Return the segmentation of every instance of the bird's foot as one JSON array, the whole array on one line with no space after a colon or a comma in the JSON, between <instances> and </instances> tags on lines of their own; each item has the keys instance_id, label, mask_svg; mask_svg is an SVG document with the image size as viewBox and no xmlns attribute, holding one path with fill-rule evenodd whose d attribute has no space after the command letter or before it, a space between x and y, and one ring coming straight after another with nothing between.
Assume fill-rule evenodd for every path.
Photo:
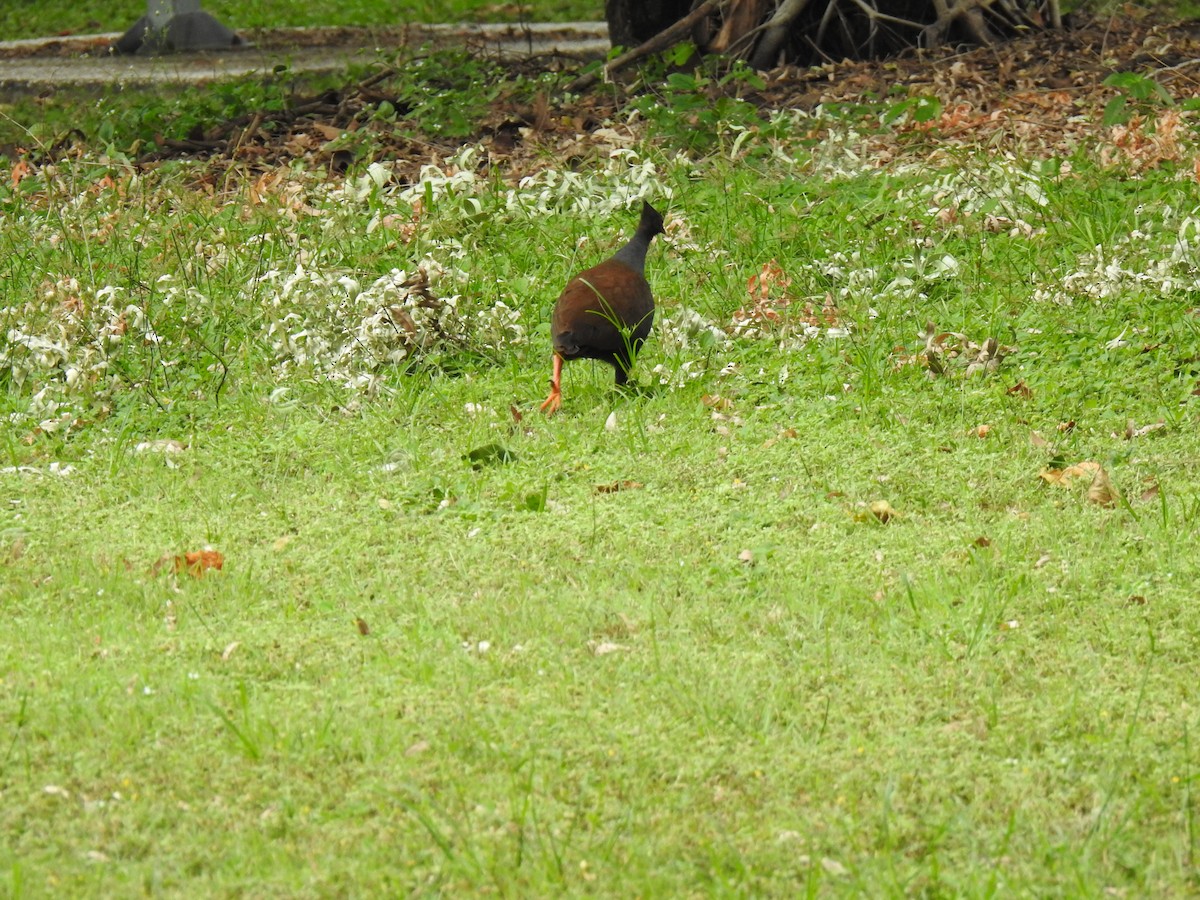
<instances>
[{"instance_id":1,"label":"bird's foot","mask_svg":"<svg viewBox=\"0 0 1200 900\"><path fill-rule=\"evenodd\" d=\"M540 411L548 415L550 415L557 411L561 406L561 390L556 386L552 386L551 392L544 402L540 405Z\"/></svg>"}]
</instances>

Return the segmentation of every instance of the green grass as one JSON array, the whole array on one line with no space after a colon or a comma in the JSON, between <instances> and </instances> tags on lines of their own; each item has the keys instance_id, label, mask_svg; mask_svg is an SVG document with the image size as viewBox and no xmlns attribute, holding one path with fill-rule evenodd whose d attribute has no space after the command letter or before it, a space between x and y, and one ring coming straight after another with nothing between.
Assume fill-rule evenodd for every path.
<instances>
[{"instance_id":1,"label":"green grass","mask_svg":"<svg viewBox=\"0 0 1200 900\"><path fill-rule=\"evenodd\" d=\"M358 119L339 144L366 159L394 157L395 149L387 140L399 134L421 139L460 139L480 134L480 122L499 103L526 107L537 92L549 90L561 76L550 73L523 75L510 73L502 65L461 49L407 48L378 52L376 59L332 74L290 71L290 57L280 52L277 72L267 79L249 76L200 85L113 85L109 90L67 85L51 93L16 92L0 102L0 156L59 155L64 148L79 144L104 148L113 157L128 156L135 159L171 140L179 141L207 133L239 117L261 116L266 141L276 141L289 112L328 91L343 91ZM395 69L396 75L377 83L371 103L359 103L353 84L387 67Z\"/></svg>"},{"instance_id":2,"label":"green grass","mask_svg":"<svg viewBox=\"0 0 1200 900\"><path fill-rule=\"evenodd\" d=\"M1091 896L1195 894L1200 512L1196 224L1200 194L1188 161L1136 173L1076 159L1005 161L963 149L938 163L914 141L884 170L858 163L840 125L811 140L807 124L779 122L739 145L683 164L673 151L696 135L663 119L633 157L589 156L576 179L543 173L519 188L493 173L382 187L356 171L349 191L295 168L256 205L234 173L210 195L195 166L137 173L92 157L2 187L3 464L31 469L0 474L0 610L0 883L10 896L435 894ZM548 420L535 413L549 374L548 310L568 275L606 256L634 226L633 198L648 193L683 224L650 252L660 322L634 371L642 391L614 396L609 369L583 361L566 367L563 413ZM461 274L433 275L433 294L459 297L433 346L391 366L381 356L413 346L372 316L409 296L380 277L429 257ZM678 326L683 305L721 327L750 302L746 281L774 259L790 279L783 332L701 339ZM1014 349L995 372L967 376L961 358L935 378L915 359L928 321L960 348L991 336ZM1125 499L1107 508L1037 478L1044 468L1097 460ZM224 570L196 579L155 562L210 545L224 555ZM828 301L846 335L802 338L801 306ZM513 458L472 468L471 450L500 443ZM187 449L164 455L137 446L171 438ZM883 525L866 509L886 500L899 514ZM398 230L425 204L410 244ZM1126 440L1127 422L1164 428ZM609 494L596 488L629 479L643 485Z\"/></svg>"},{"instance_id":3,"label":"green grass","mask_svg":"<svg viewBox=\"0 0 1200 900\"><path fill-rule=\"evenodd\" d=\"M280 0L249 4L226 0L204 0L202 8L234 30L291 27L349 26L396 27L409 22L526 21L589 21L603 18L602 6L580 0L545 0L536 4L491 2L487 0L424 0L399 6L374 0L352 0L334 5L316 5ZM146 3L135 0L84 0L78 3L14 4L0 11L0 32L5 40L54 36L60 34L82 34L124 32L146 11Z\"/></svg>"}]
</instances>

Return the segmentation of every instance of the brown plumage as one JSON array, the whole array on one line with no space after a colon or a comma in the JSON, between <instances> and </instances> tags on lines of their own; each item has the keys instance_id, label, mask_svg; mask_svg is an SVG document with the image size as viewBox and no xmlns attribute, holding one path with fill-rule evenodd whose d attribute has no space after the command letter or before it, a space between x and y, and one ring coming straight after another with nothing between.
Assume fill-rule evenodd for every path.
<instances>
[{"instance_id":1,"label":"brown plumage","mask_svg":"<svg viewBox=\"0 0 1200 900\"><path fill-rule=\"evenodd\" d=\"M634 361L653 324L654 303L650 288L644 276L645 255L654 236L664 232L662 216L645 201L635 236L609 259L579 274L569 282L555 304L551 321L554 352L550 394L540 408L549 415L561 407L561 372L564 361L582 358L599 359L614 366L616 385L625 384Z\"/></svg>"}]
</instances>

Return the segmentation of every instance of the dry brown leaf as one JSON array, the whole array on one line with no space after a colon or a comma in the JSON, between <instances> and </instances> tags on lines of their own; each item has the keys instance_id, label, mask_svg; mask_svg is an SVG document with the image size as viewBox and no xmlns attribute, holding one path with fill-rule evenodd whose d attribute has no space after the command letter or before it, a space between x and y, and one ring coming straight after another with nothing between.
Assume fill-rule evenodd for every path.
<instances>
[{"instance_id":1,"label":"dry brown leaf","mask_svg":"<svg viewBox=\"0 0 1200 900\"><path fill-rule=\"evenodd\" d=\"M749 303L734 312L729 330L736 336L747 338L759 338L782 331L786 333L793 327L800 324L817 328L840 327L841 314L831 296L826 296L820 307L816 307L816 299L802 303L795 303L789 292L792 282L775 260L770 260L759 272L748 279L747 288Z\"/></svg>"},{"instance_id":2,"label":"dry brown leaf","mask_svg":"<svg viewBox=\"0 0 1200 900\"><path fill-rule=\"evenodd\" d=\"M202 550L174 556L174 569L176 573L184 572L195 577L202 577L208 569L223 569L224 558L220 552L213 550Z\"/></svg>"},{"instance_id":3,"label":"dry brown leaf","mask_svg":"<svg viewBox=\"0 0 1200 900\"><path fill-rule=\"evenodd\" d=\"M611 641L590 641L587 646L594 656L602 656L629 650L627 646Z\"/></svg>"},{"instance_id":4,"label":"dry brown leaf","mask_svg":"<svg viewBox=\"0 0 1200 900\"><path fill-rule=\"evenodd\" d=\"M1086 495L1088 501L1106 507L1116 506L1119 501L1120 496L1105 470L1101 467L1096 473Z\"/></svg>"},{"instance_id":5,"label":"dry brown leaf","mask_svg":"<svg viewBox=\"0 0 1200 900\"><path fill-rule=\"evenodd\" d=\"M717 410L726 411L732 409L733 404L729 399L716 395L712 395L704 394L701 399L704 405Z\"/></svg>"},{"instance_id":6,"label":"dry brown leaf","mask_svg":"<svg viewBox=\"0 0 1200 900\"><path fill-rule=\"evenodd\" d=\"M848 869L841 863L828 857L823 857L820 862L824 871L831 876L838 877L845 877L848 873Z\"/></svg>"},{"instance_id":7,"label":"dry brown leaf","mask_svg":"<svg viewBox=\"0 0 1200 900\"><path fill-rule=\"evenodd\" d=\"M336 140L344 134L345 130L318 122L314 122L311 126L324 140L329 141Z\"/></svg>"},{"instance_id":8,"label":"dry brown leaf","mask_svg":"<svg viewBox=\"0 0 1200 900\"><path fill-rule=\"evenodd\" d=\"M360 635L365 636L370 635L370 629L367 622L361 617L356 617L355 622Z\"/></svg>"},{"instance_id":9,"label":"dry brown leaf","mask_svg":"<svg viewBox=\"0 0 1200 900\"><path fill-rule=\"evenodd\" d=\"M1094 461L1085 461L1059 469L1045 469L1038 476L1048 484L1066 487L1085 481L1089 484L1086 497L1089 502L1111 507L1119 501L1119 495L1107 473L1100 464Z\"/></svg>"},{"instance_id":10,"label":"dry brown leaf","mask_svg":"<svg viewBox=\"0 0 1200 900\"><path fill-rule=\"evenodd\" d=\"M1015 395L1027 399L1032 398L1032 391L1023 380L1021 380L1007 391L1007 394L1011 396Z\"/></svg>"},{"instance_id":11,"label":"dry brown leaf","mask_svg":"<svg viewBox=\"0 0 1200 900\"><path fill-rule=\"evenodd\" d=\"M412 757L419 755L429 750L432 744L425 740L421 740L416 742L406 749L405 756Z\"/></svg>"},{"instance_id":12,"label":"dry brown leaf","mask_svg":"<svg viewBox=\"0 0 1200 900\"><path fill-rule=\"evenodd\" d=\"M10 174L10 186L14 191L23 179L32 175L33 171L29 164L25 160L21 160L13 165Z\"/></svg>"},{"instance_id":13,"label":"dry brown leaf","mask_svg":"<svg viewBox=\"0 0 1200 900\"><path fill-rule=\"evenodd\" d=\"M991 546L991 540L985 536L978 536L973 542L974 546L982 548L986 548Z\"/></svg>"},{"instance_id":14,"label":"dry brown leaf","mask_svg":"<svg viewBox=\"0 0 1200 900\"><path fill-rule=\"evenodd\" d=\"M738 559L742 562L748 564L754 564L754 557L753 552L749 549L744 549L738 553Z\"/></svg>"},{"instance_id":15,"label":"dry brown leaf","mask_svg":"<svg viewBox=\"0 0 1200 900\"><path fill-rule=\"evenodd\" d=\"M1165 428L1165 422L1161 421L1151 423L1141 427L1137 427L1132 419L1127 421L1126 428L1123 436L1127 440L1141 437L1159 430Z\"/></svg>"},{"instance_id":16,"label":"dry brown leaf","mask_svg":"<svg viewBox=\"0 0 1200 900\"><path fill-rule=\"evenodd\" d=\"M947 374L951 363L960 366L966 364L965 375L970 376L980 372L996 372L1004 358L1015 351L1015 347L1000 345L996 337L988 337L980 342L971 341L964 333L950 332L938 332L934 323L929 322L920 336L924 344L923 356L932 376Z\"/></svg>"},{"instance_id":17,"label":"dry brown leaf","mask_svg":"<svg viewBox=\"0 0 1200 900\"><path fill-rule=\"evenodd\" d=\"M1033 446L1037 448L1042 449L1050 447L1050 443L1035 430L1030 432L1030 439Z\"/></svg>"},{"instance_id":18,"label":"dry brown leaf","mask_svg":"<svg viewBox=\"0 0 1200 900\"><path fill-rule=\"evenodd\" d=\"M176 440L168 439L140 442L134 448L136 453L152 453L175 454L186 452L186 445Z\"/></svg>"},{"instance_id":19,"label":"dry brown leaf","mask_svg":"<svg viewBox=\"0 0 1200 900\"><path fill-rule=\"evenodd\" d=\"M249 200L252 205L260 205L276 195L278 188L284 177L284 171L279 169L274 171L265 173L258 177L249 187Z\"/></svg>"},{"instance_id":20,"label":"dry brown leaf","mask_svg":"<svg viewBox=\"0 0 1200 900\"><path fill-rule=\"evenodd\" d=\"M773 438L767 440L763 445L764 449L769 448L782 440L789 439L794 439L798 437L798 431L794 428L788 428L781 431Z\"/></svg>"},{"instance_id":21,"label":"dry brown leaf","mask_svg":"<svg viewBox=\"0 0 1200 900\"><path fill-rule=\"evenodd\" d=\"M1157 482L1153 482L1139 495L1139 499L1144 502L1158 497L1160 490L1160 486Z\"/></svg>"},{"instance_id":22,"label":"dry brown leaf","mask_svg":"<svg viewBox=\"0 0 1200 900\"><path fill-rule=\"evenodd\" d=\"M875 520L885 525L900 514L885 500L877 500L869 503L865 508L854 514L855 521L864 522Z\"/></svg>"},{"instance_id":23,"label":"dry brown leaf","mask_svg":"<svg viewBox=\"0 0 1200 900\"><path fill-rule=\"evenodd\" d=\"M240 641L233 641L226 646L221 654L221 661L228 661L236 650L240 647Z\"/></svg>"},{"instance_id":24,"label":"dry brown leaf","mask_svg":"<svg viewBox=\"0 0 1200 900\"><path fill-rule=\"evenodd\" d=\"M294 157L302 157L316 149L318 145L318 141L314 136L307 134L295 134L284 140L283 147L288 154Z\"/></svg>"},{"instance_id":25,"label":"dry brown leaf","mask_svg":"<svg viewBox=\"0 0 1200 900\"><path fill-rule=\"evenodd\" d=\"M759 273L750 277L747 283L747 289L752 303L762 303L766 301L773 289L778 288L782 291L786 291L791 285L791 280L784 272L777 260L773 259L763 265Z\"/></svg>"},{"instance_id":26,"label":"dry brown leaf","mask_svg":"<svg viewBox=\"0 0 1200 900\"><path fill-rule=\"evenodd\" d=\"M1074 430L1076 426L1076 422L1072 419L1058 424L1057 429L1060 433L1069 433Z\"/></svg>"},{"instance_id":27,"label":"dry brown leaf","mask_svg":"<svg viewBox=\"0 0 1200 900\"><path fill-rule=\"evenodd\" d=\"M882 523L886 523L898 516L897 512L886 500L877 500L869 503L869 509L872 515Z\"/></svg>"},{"instance_id":28,"label":"dry brown leaf","mask_svg":"<svg viewBox=\"0 0 1200 900\"><path fill-rule=\"evenodd\" d=\"M598 493L615 493L624 490L630 490L639 489L645 487L642 483L630 480L623 480L621 481L615 481L609 484L596 485L594 490Z\"/></svg>"},{"instance_id":29,"label":"dry brown leaf","mask_svg":"<svg viewBox=\"0 0 1200 900\"><path fill-rule=\"evenodd\" d=\"M982 424L970 430L969 434L981 439L986 438L992 430L992 426L989 424Z\"/></svg>"},{"instance_id":30,"label":"dry brown leaf","mask_svg":"<svg viewBox=\"0 0 1200 900\"><path fill-rule=\"evenodd\" d=\"M1054 485L1067 486L1082 479L1093 480L1102 468L1099 463L1092 461L1085 461L1070 466L1043 470L1038 476L1047 482Z\"/></svg>"},{"instance_id":31,"label":"dry brown leaf","mask_svg":"<svg viewBox=\"0 0 1200 900\"><path fill-rule=\"evenodd\" d=\"M1033 566L1036 570L1042 568L1052 560L1051 556L1047 554L1043 554L1034 562Z\"/></svg>"}]
</instances>

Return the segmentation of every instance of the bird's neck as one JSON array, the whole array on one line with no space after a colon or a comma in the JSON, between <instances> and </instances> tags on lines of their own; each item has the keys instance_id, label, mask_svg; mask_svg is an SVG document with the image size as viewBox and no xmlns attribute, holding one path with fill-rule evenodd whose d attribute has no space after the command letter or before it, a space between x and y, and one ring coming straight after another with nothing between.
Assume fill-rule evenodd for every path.
<instances>
[{"instance_id":1,"label":"bird's neck","mask_svg":"<svg viewBox=\"0 0 1200 900\"><path fill-rule=\"evenodd\" d=\"M640 229L628 243L614 254L613 259L624 264L639 274L644 274L646 256L653 234L643 233Z\"/></svg>"}]
</instances>

